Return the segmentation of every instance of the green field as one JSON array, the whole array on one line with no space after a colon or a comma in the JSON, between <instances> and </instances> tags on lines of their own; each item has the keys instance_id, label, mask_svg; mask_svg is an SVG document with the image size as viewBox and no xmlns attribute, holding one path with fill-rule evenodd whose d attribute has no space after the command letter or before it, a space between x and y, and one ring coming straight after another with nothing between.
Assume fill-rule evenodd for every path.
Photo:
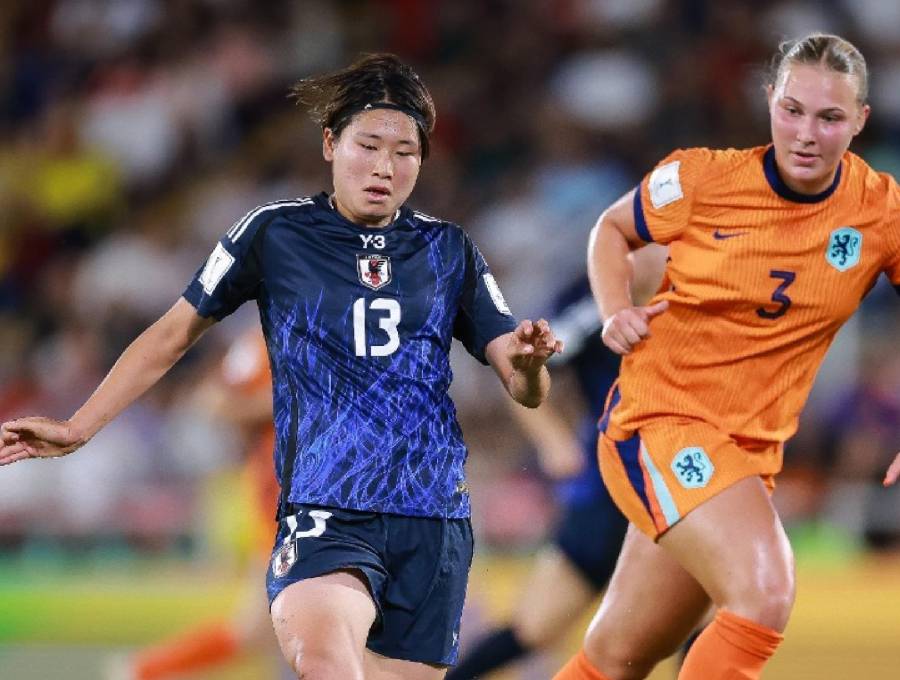
<instances>
[{"instance_id":1,"label":"green field","mask_svg":"<svg viewBox=\"0 0 900 680\"><path fill-rule=\"evenodd\" d=\"M102 663L112 653L151 641L197 622L227 613L233 602L240 582L225 570L186 568L182 563L129 561L119 564L35 568L34 564L10 564L0 569L0 677L4 680L100 680ZM784 644L764 678L768 680L897 680L900 676L900 560L869 558L829 565L800 563L798 602ZM528 559L511 557L482 557L474 564L469 599L482 614L482 620L502 618L513 602L529 566ZM247 658L228 669L199 676L191 680L275 680L271 659ZM577 645L586 620L575 626L564 650L532 662L524 674L513 671L500 676L503 680L539 677L545 668L548 674ZM657 670L652 679L672 678L670 665Z\"/></svg>"}]
</instances>

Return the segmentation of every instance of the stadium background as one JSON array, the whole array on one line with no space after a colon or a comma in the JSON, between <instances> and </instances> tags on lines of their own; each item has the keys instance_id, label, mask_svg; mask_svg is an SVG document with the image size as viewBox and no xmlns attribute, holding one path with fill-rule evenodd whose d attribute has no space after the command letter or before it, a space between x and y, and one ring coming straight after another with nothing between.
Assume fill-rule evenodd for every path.
<instances>
[{"instance_id":1,"label":"stadium background","mask_svg":"<svg viewBox=\"0 0 900 680\"><path fill-rule=\"evenodd\" d=\"M816 29L839 32L859 44L871 64L873 116L854 148L878 169L900 173L900 4L890 0L772 1L704 0L278 1L222 0L33 0L4 2L0 18L0 419L36 412L65 418L83 401L130 339L172 303L222 232L255 204L329 188L317 129L285 99L288 85L300 76L343 65L362 51L392 50L415 65L435 96L439 114L434 146L412 200L414 207L464 224L482 248L518 316L541 314L554 294L583 269L585 237L598 213L674 146L751 146L767 142L761 66L780 39ZM0 469L0 677L14 680L98 678L105 654L152 640L229 608L251 541L239 476L240 438L197 412L190 389L217 364L230 340L255 319L248 308L218 327L153 391L70 459ZM897 678L900 671L900 492L880 490L877 480L900 442L900 363L897 300L888 286L879 285L828 356L799 434L789 446L777 499L794 540L800 571L799 601L786 641L767 679ZM478 545L462 642L511 607L532 554L553 522L554 508L534 456L507 414L494 375L466 359L456 362L455 395L471 451L469 469ZM252 658L207 678L268 678L268 660ZM520 666L505 678L547 678L559 659L551 655Z\"/></svg>"}]
</instances>

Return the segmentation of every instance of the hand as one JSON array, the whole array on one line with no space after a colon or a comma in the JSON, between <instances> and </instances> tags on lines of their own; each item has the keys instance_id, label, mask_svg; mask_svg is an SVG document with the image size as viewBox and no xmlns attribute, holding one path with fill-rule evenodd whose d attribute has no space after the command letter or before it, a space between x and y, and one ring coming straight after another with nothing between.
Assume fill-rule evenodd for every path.
<instances>
[{"instance_id":1,"label":"hand","mask_svg":"<svg viewBox=\"0 0 900 680\"><path fill-rule=\"evenodd\" d=\"M900 477L900 453L898 453L888 469L882 484L886 487L893 485Z\"/></svg>"},{"instance_id":2,"label":"hand","mask_svg":"<svg viewBox=\"0 0 900 680\"><path fill-rule=\"evenodd\" d=\"M667 310L669 304L667 300L662 300L652 305L624 308L605 320L603 325L602 338L604 343L609 349L618 354L628 354L640 342L645 338L650 336L649 321Z\"/></svg>"},{"instance_id":3,"label":"hand","mask_svg":"<svg viewBox=\"0 0 900 680\"><path fill-rule=\"evenodd\" d=\"M574 447L565 443L559 446L542 447L538 449L538 455L541 467L545 474L553 480L559 480L571 478L582 472L585 466L585 459L577 445L576 441Z\"/></svg>"},{"instance_id":4,"label":"hand","mask_svg":"<svg viewBox=\"0 0 900 680\"><path fill-rule=\"evenodd\" d=\"M9 464L28 458L48 458L64 456L82 446L87 441L76 432L69 421L61 421L36 416L22 418L4 423L0 429L0 466Z\"/></svg>"},{"instance_id":5,"label":"hand","mask_svg":"<svg viewBox=\"0 0 900 680\"><path fill-rule=\"evenodd\" d=\"M507 355L514 370L526 373L533 373L540 369L552 354L563 352L564 344L562 340L556 339L546 320L541 319L536 322L525 320L521 321L511 335L507 348Z\"/></svg>"}]
</instances>

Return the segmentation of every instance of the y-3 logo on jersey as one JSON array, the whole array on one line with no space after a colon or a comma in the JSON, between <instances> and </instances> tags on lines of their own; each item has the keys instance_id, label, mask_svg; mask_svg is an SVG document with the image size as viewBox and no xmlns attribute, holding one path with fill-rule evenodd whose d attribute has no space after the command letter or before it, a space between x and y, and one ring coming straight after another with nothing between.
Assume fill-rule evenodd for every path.
<instances>
[{"instance_id":1,"label":"y-3 logo on jersey","mask_svg":"<svg viewBox=\"0 0 900 680\"><path fill-rule=\"evenodd\" d=\"M366 235L360 234L363 246L366 250L371 245L377 249L381 249L385 248L386 242L384 235Z\"/></svg>"},{"instance_id":2,"label":"y-3 logo on jersey","mask_svg":"<svg viewBox=\"0 0 900 680\"><path fill-rule=\"evenodd\" d=\"M862 234L854 228L847 226L832 231L826 252L826 260L836 269L841 272L847 271L859 262L862 244Z\"/></svg>"},{"instance_id":3,"label":"y-3 logo on jersey","mask_svg":"<svg viewBox=\"0 0 900 680\"><path fill-rule=\"evenodd\" d=\"M392 279L390 257L382 255L357 254L357 269L360 282L374 290L378 290L388 284Z\"/></svg>"}]
</instances>

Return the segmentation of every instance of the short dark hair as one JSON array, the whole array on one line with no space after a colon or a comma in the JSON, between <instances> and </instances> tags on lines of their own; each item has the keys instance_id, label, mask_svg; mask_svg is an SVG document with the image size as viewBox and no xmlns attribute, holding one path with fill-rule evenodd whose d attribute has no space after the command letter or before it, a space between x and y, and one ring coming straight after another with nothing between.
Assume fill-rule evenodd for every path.
<instances>
[{"instance_id":1,"label":"short dark hair","mask_svg":"<svg viewBox=\"0 0 900 680\"><path fill-rule=\"evenodd\" d=\"M431 95L417 74L395 55L386 53L364 54L348 67L332 73L302 79L291 88L291 97L308 110L312 120L323 128L329 128L338 136L357 113L363 110L367 104L389 103L410 113L417 126L422 157L426 159L429 149L429 139L435 123L436 113Z\"/></svg>"},{"instance_id":2,"label":"short dark hair","mask_svg":"<svg viewBox=\"0 0 900 680\"><path fill-rule=\"evenodd\" d=\"M769 84L776 85L786 68L793 64L821 65L833 71L846 74L856 78L858 86L857 101L861 104L865 104L868 96L868 72L865 60L860 51L853 44L837 35L820 33L814 33L800 39L782 42L771 62L768 79Z\"/></svg>"}]
</instances>

